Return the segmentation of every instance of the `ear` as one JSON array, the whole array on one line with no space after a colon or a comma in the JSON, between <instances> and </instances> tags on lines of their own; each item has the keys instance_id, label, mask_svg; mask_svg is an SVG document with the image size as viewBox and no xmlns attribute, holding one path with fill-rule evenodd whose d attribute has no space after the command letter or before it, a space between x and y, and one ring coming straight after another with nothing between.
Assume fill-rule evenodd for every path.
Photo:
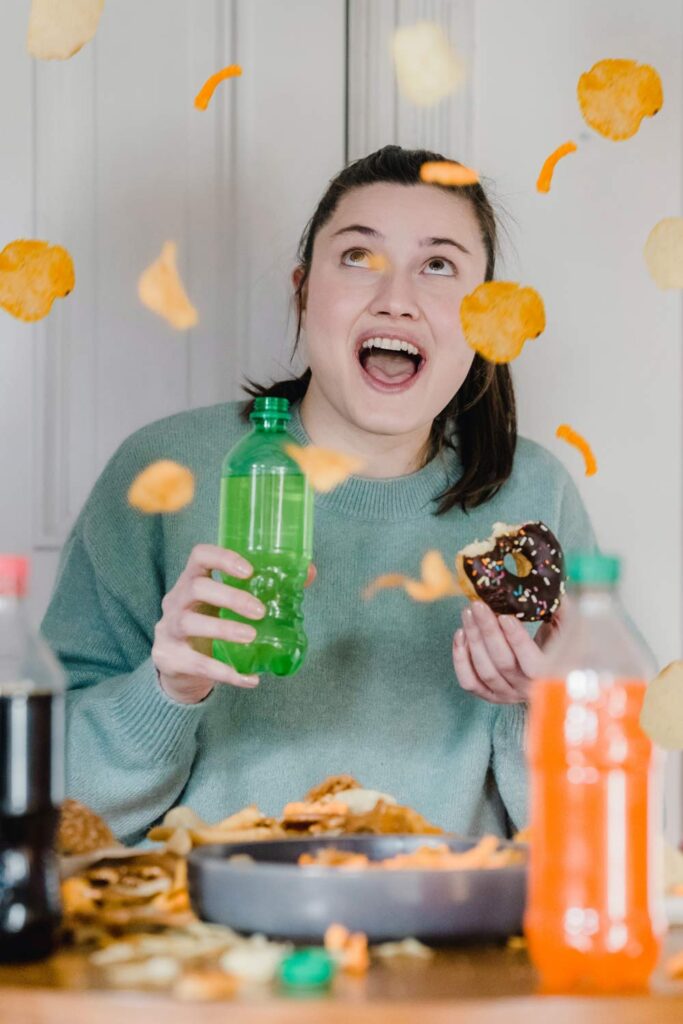
<instances>
[{"instance_id":1,"label":"ear","mask_svg":"<svg viewBox=\"0 0 683 1024\"><path fill-rule=\"evenodd\" d=\"M302 279L304 275L304 268L299 264L293 271L291 277L293 288L296 295ZM306 285L304 288L300 296L298 296L297 301L300 304L302 325L305 325L305 316L307 293Z\"/></svg>"}]
</instances>

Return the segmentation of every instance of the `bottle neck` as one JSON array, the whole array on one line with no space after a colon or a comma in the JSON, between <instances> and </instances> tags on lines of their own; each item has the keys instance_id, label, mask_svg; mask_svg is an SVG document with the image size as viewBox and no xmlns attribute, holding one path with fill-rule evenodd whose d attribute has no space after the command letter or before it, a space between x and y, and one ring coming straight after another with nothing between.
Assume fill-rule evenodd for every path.
<instances>
[{"instance_id":1,"label":"bottle neck","mask_svg":"<svg viewBox=\"0 0 683 1024\"><path fill-rule=\"evenodd\" d=\"M253 429L258 432L279 433L285 433L288 420L276 414L272 415L265 414L252 420Z\"/></svg>"},{"instance_id":2,"label":"bottle neck","mask_svg":"<svg viewBox=\"0 0 683 1024\"><path fill-rule=\"evenodd\" d=\"M593 614L610 611L618 601L617 589L612 585L581 584L571 586L568 592L569 597L575 605L579 607L582 612Z\"/></svg>"}]
</instances>

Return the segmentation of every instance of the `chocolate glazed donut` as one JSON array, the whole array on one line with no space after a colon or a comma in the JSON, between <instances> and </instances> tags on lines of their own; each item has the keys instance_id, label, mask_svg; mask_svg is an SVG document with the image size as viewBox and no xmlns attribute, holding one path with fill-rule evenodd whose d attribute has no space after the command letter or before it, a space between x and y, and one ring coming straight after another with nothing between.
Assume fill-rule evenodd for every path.
<instances>
[{"instance_id":1,"label":"chocolate glazed donut","mask_svg":"<svg viewBox=\"0 0 683 1024\"><path fill-rule=\"evenodd\" d=\"M557 610L565 590L566 577L563 552L558 540L543 522L533 522L518 526L495 523L491 538L484 542L476 542L461 550L456 559L458 576L466 596L474 600L483 600L497 615L512 615L526 622L549 621ZM517 576L506 568L505 559L509 554L515 560Z\"/></svg>"}]
</instances>

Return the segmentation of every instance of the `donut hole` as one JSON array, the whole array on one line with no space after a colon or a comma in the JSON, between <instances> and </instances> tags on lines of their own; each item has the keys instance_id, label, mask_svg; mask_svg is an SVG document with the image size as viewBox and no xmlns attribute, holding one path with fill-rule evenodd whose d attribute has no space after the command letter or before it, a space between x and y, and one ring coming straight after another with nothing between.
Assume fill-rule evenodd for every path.
<instances>
[{"instance_id":1,"label":"donut hole","mask_svg":"<svg viewBox=\"0 0 683 1024\"><path fill-rule=\"evenodd\" d=\"M528 576L531 572L533 567L531 562L520 552L507 554L504 559L504 567L510 574L522 578Z\"/></svg>"}]
</instances>

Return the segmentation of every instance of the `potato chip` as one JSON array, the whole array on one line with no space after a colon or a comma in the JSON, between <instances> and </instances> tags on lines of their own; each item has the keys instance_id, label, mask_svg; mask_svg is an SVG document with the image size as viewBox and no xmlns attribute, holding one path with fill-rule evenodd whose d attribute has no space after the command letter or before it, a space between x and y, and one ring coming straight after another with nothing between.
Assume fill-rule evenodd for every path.
<instances>
[{"instance_id":1,"label":"potato chip","mask_svg":"<svg viewBox=\"0 0 683 1024\"><path fill-rule=\"evenodd\" d=\"M539 174L536 184L537 192L548 193L551 187L554 171L557 164L561 159L577 150L577 145L572 141L568 141L560 146L551 153L546 159Z\"/></svg>"},{"instance_id":2,"label":"potato chip","mask_svg":"<svg viewBox=\"0 0 683 1024\"><path fill-rule=\"evenodd\" d=\"M423 557L421 565L422 580L415 580L401 574L394 573L381 576L370 583L363 593L365 600L373 597L379 590L403 587L411 598L420 602L432 601L463 594L455 576L448 568L440 552L435 550L429 550Z\"/></svg>"},{"instance_id":3,"label":"potato chip","mask_svg":"<svg viewBox=\"0 0 683 1024\"><path fill-rule=\"evenodd\" d=\"M60 246L54 246L45 241L31 240L17 240L8 244L0 253L0 306L13 316L26 322L35 322L47 316L55 299L63 298L71 292L76 284L73 262L68 252Z\"/></svg>"},{"instance_id":4,"label":"potato chip","mask_svg":"<svg viewBox=\"0 0 683 1024\"><path fill-rule=\"evenodd\" d=\"M656 70L648 65L641 65L632 60L616 59L606 59L595 64L591 69L580 76L577 87L579 105L583 116L588 125L605 137L614 141L625 140L636 134L643 118L654 116L663 105L663 92L660 78Z\"/></svg>"},{"instance_id":5,"label":"potato chip","mask_svg":"<svg viewBox=\"0 0 683 1024\"><path fill-rule=\"evenodd\" d=\"M597 462L595 456L591 447L584 437L567 424L562 424L556 428L556 436L570 444L578 449L584 457L585 467L585 476L593 476L597 471Z\"/></svg>"},{"instance_id":6,"label":"potato chip","mask_svg":"<svg viewBox=\"0 0 683 1024\"><path fill-rule=\"evenodd\" d=\"M369 254L368 259L368 265L369 269L379 272L383 272L389 269L390 264L386 256L382 254Z\"/></svg>"},{"instance_id":7,"label":"potato chip","mask_svg":"<svg viewBox=\"0 0 683 1024\"><path fill-rule=\"evenodd\" d=\"M446 186L457 187L475 184L479 182L479 174L471 168L454 161L430 161L422 164L420 168L420 178L422 182Z\"/></svg>"},{"instance_id":8,"label":"potato chip","mask_svg":"<svg viewBox=\"0 0 683 1024\"><path fill-rule=\"evenodd\" d=\"M238 65L232 64L220 70L209 77L195 97L194 104L195 108L202 110L206 110L218 85L223 81L231 77L238 77L242 75L242 68Z\"/></svg>"},{"instance_id":9,"label":"potato chip","mask_svg":"<svg viewBox=\"0 0 683 1024\"><path fill-rule=\"evenodd\" d=\"M413 937L408 937L400 941L383 943L377 946L373 947L373 953L384 959L389 959L402 956L419 958L420 959L431 959L434 955L434 950L420 942L419 940Z\"/></svg>"},{"instance_id":10,"label":"potato chip","mask_svg":"<svg viewBox=\"0 0 683 1024\"><path fill-rule=\"evenodd\" d=\"M648 271L660 289L683 289L683 217L671 217L660 220L649 234L644 249L644 257Z\"/></svg>"},{"instance_id":11,"label":"potato chip","mask_svg":"<svg viewBox=\"0 0 683 1024\"><path fill-rule=\"evenodd\" d=\"M540 296L533 288L506 281L489 281L480 285L472 292L463 298L460 308L460 317L465 339L470 346L483 357L493 363L507 363L519 356L526 341L538 337L546 327L544 304Z\"/></svg>"},{"instance_id":12,"label":"potato chip","mask_svg":"<svg viewBox=\"0 0 683 1024\"><path fill-rule=\"evenodd\" d=\"M27 48L30 55L41 60L64 60L70 58L94 37L104 6L104 0L32 0L28 29Z\"/></svg>"},{"instance_id":13,"label":"potato chip","mask_svg":"<svg viewBox=\"0 0 683 1024\"><path fill-rule=\"evenodd\" d=\"M302 447L294 444L285 444L285 450L297 463L307 477L311 485L315 490L325 493L332 490L353 474L358 472L363 467L363 461L356 457L311 445Z\"/></svg>"},{"instance_id":14,"label":"potato chip","mask_svg":"<svg viewBox=\"0 0 683 1024\"><path fill-rule=\"evenodd\" d=\"M679 660L670 663L651 681L646 690L640 717L640 726L654 743L666 750L683 750L683 661Z\"/></svg>"},{"instance_id":15,"label":"potato chip","mask_svg":"<svg viewBox=\"0 0 683 1024\"><path fill-rule=\"evenodd\" d=\"M239 979L221 970L214 969L210 970L200 970L186 971L173 987L173 996L182 1001L210 1001L230 998L235 995L239 987Z\"/></svg>"},{"instance_id":16,"label":"potato chip","mask_svg":"<svg viewBox=\"0 0 683 1024\"><path fill-rule=\"evenodd\" d=\"M409 26L398 27L394 32L392 42L392 52L399 90L404 98L418 106L428 107L437 103L456 90L464 79L464 72L443 30L438 24L422 21Z\"/></svg>"},{"instance_id":17,"label":"potato chip","mask_svg":"<svg viewBox=\"0 0 683 1024\"><path fill-rule=\"evenodd\" d=\"M141 302L149 309L165 319L175 329L186 330L198 323L198 313L186 294L178 273L176 263L177 244L168 240L164 245L160 257L140 274L138 285L138 294Z\"/></svg>"},{"instance_id":18,"label":"potato chip","mask_svg":"<svg viewBox=\"0 0 683 1024\"><path fill-rule=\"evenodd\" d=\"M129 504L145 513L151 514L176 512L189 504L194 498L194 476L188 468L170 460L160 460L151 464L137 476L129 488L128 495Z\"/></svg>"}]
</instances>

